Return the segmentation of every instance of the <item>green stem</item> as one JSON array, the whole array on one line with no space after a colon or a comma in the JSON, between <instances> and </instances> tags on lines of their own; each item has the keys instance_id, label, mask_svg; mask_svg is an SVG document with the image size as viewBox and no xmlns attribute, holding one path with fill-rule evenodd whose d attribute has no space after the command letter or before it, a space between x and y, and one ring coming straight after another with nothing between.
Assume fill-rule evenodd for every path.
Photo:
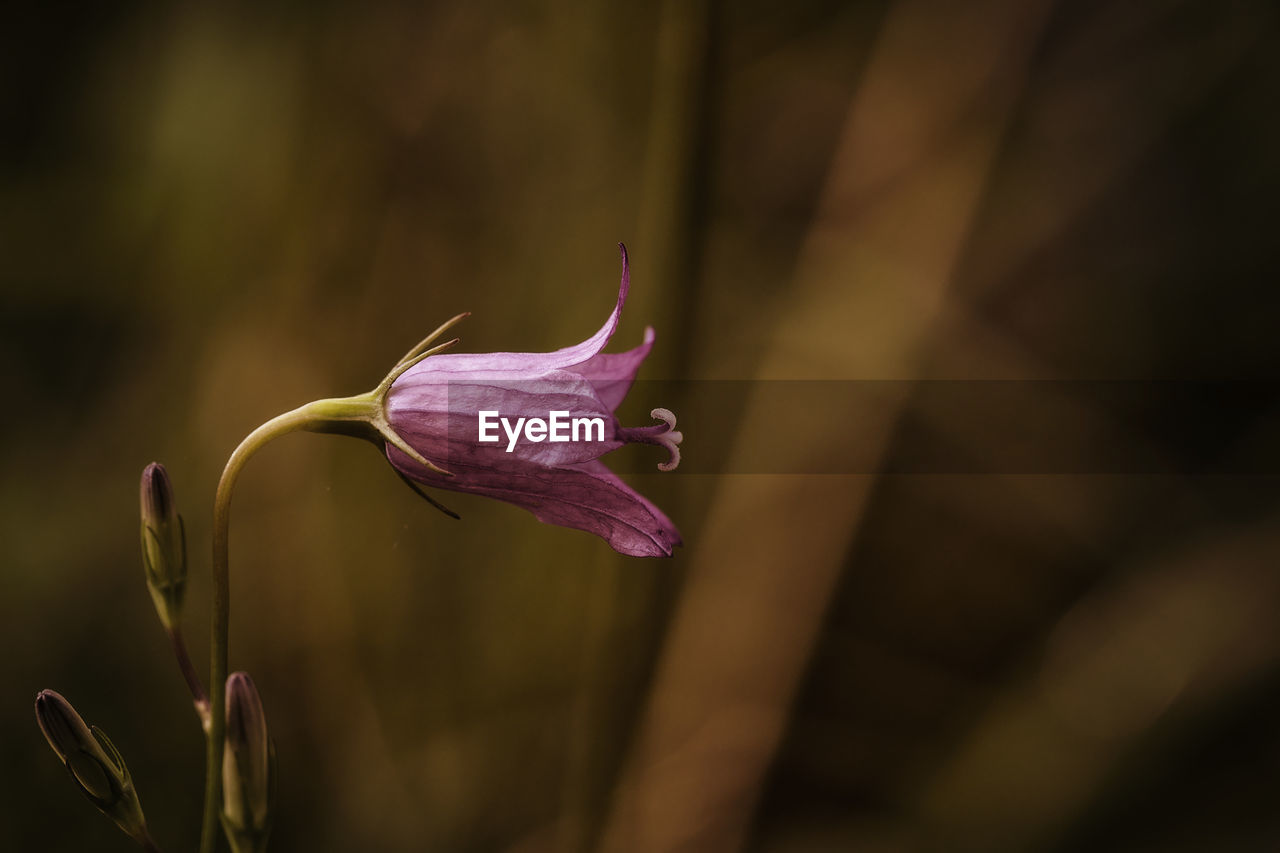
<instances>
[{"instance_id":1,"label":"green stem","mask_svg":"<svg viewBox=\"0 0 1280 853\"><path fill-rule=\"evenodd\" d=\"M229 523L231 498L237 477L250 457L273 439L297 431L364 433L369 425L382 421L381 400L370 394L356 397L315 401L276 417L261 425L245 438L230 456L219 481L215 497L212 542L213 601L212 606L210 694L205 797L199 853L214 853L221 806L221 783L225 730L225 687L228 665L229 579Z\"/></svg>"}]
</instances>

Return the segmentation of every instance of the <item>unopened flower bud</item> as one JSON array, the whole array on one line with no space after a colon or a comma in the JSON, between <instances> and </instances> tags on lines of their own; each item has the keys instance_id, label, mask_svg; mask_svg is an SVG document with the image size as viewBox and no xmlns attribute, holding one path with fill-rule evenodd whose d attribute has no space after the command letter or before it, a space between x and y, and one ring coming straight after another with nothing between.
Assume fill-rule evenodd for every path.
<instances>
[{"instance_id":1,"label":"unopened flower bud","mask_svg":"<svg viewBox=\"0 0 1280 853\"><path fill-rule=\"evenodd\" d=\"M52 690L43 690L37 696L35 706L37 722L48 742L65 766L76 784L91 802L116 823L127 834L141 843L148 839L145 820L131 777L120 754L103 732L96 727L89 727L64 697Z\"/></svg>"},{"instance_id":2,"label":"unopened flower bud","mask_svg":"<svg viewBox=\"0 0 1280 853\"><path fill-rule=\"evenodd\" d=\"M159 618L167 629L175 629L180 619L187 574L185 532L183 521L176 509L171 482L163 465L153 462L144 469L140 486L142 555L147 582Z\"/></svg>"},{"instance_id":3,"label":"unopened flower bud","mask_svg":"<svg viewBox=\"0 0 1280 853\"><path fill-rule=\"evenodd\" d=\"M254 853L265 850L272 819L274 793L275 757L259 695L251 678L244 672L235 672L228 678L226 686L226 734L223 764L223 823L235 853Z\"/></svg>"}]
</instances>

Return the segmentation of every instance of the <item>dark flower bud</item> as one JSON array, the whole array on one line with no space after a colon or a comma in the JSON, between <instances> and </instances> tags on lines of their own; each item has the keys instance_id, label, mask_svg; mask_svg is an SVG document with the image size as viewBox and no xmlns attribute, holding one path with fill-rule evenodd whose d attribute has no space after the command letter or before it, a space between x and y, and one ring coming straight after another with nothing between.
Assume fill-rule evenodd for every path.
<instances>
[{"instance_id":1,"label":"dark flower bud","mask_svg":"<svg viewBox=\"0 0 1280 853\"><path fill-rule=\"evenodd\" d=\"M172 629L179 623L187 576L185 532L183 521L176 509L171 482L163 465L153 462L145 468L142 474L140 487L142 555L147 582L159 618L167 629Z\"/></svg>"},{"instance_id":2,"label":"dark flower bud","mask_svg":"<svg viewBox=\"0 0 1280 853\"><path fill-rule=\"evenodd\" d=\"M89 727L64 697L52 690L43 690L36 697L35 709L38 724L51 747L62 761L76 784L89 800L140 844L149 842L145 819L129 773L120 754L103 732L96 727Z\"/></svg>"},{"instance_id":3,"label":"dark flower bud","mask_svg":"<svg viewBox=\"0 0 1280 853\"><path fill-rule=\"evenodd\" d=\"M223 824L235 853L254 853L265 850L271 825L274 795L275 757L259 695L250 676L244 672L235 672L228 678L226 686L227 717L223 769Z\"/></svg>"}]
</instances>

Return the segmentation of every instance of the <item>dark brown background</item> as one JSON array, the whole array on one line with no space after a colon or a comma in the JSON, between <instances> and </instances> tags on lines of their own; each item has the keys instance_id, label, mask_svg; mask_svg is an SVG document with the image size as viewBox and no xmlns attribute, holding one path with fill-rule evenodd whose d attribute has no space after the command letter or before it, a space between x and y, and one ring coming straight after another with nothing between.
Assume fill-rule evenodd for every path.
<instances>
[{"instance_id":1,"label":"dark brown background","mask_svg":"<svg viewBox=\"0 0 1280 853\"><path fill-rule=\"evenodd\" d=\"M614 298L618 239L631 247L634 290L616 347L634 345L649 322L659 333L644 379L747 380L1275 380L1277 369L1280 42L1271 2L876 2L595 4L534 0L518 3L212 4L34 7L8 14L0 57L0 370L8 413L0 420L0 638L0 849L129 850L129 842L77 797L36 730L30 704L41 687L59 689L124 751L162 847L194 849L202 780L203 742L141 582L136 477L153 458L169 466L191 537L190 633L197 660L207 659L209 508L218 471L238 439L266 418L313 398L365 391L422 334L461 309L476 312L461 329L467 351L551 349L579 341L599 325ZM444 494L464 520L452 523L412 496L367 445L296 435L266 449L244 474L232 519L232 668L250 670L262 693L282 765L276 851L1260 850L1280 845L1280 667L1277 482L1229 464L1275 446L1278 409L1270 398L1143 425L1171 474L634 475L631 480L678 521L689 545L671 562L619 558L591 536L541 525L509 506ZM839 404L820 417L751 399L712 433L685 419L686 455L776 446L780 470L808 470L852 442L893 471L905 427L928 430L980 466L1001 436L923 405L908 384L873 416ZM1046 393L1042 407L1091 453L1116 435L1112 413L1087 395ZM628 400L634 420L658 404L682 412L680 399Z\"/></svg>"}]
</instances>

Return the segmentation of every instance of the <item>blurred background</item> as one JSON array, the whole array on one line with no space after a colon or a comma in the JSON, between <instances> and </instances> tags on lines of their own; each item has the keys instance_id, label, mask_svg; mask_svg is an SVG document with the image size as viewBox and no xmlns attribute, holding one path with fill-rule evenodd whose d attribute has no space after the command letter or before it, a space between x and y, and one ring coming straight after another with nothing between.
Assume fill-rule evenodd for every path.
<instances>
[{"instance_id":1,"label":"blurred background","mask_svg":"<svg viewBox=\"0 0 1280 853\"><path fill-rule=\"evenodd\" d=\"M206 672L212 491L229 452L255 425L311 399L367 391L422 334L464 309L461 351L545 351L578 342L599 327L616 293L619 239L631 248L634 287L614 349L635 345L649 323L659 338L641 378L698 382L637 386L623 411L637 425L653 405L697 412L699 382L737 381L734 412L708 429L682 415L688 471L627 475L681 526L687 545L668 562L620 557L591 535L542 525L514 507L443 493L456 522L417 499L368 445L327 436L291 435L262 451L242 476L232 516L232 668L250 671L260 689L281 764L275 851L521 851L1263 850L1280 847L1280 505L1276 493L1280 182L1280 34L1271 2L1032 0L599 4L531 0L515 3L33 5L9 14L0 59L0 376L13 411L0 422L0 637L0 849L128 851L132 845L75 792L33 723L35 692L56 688L123 750L162 848L195 849L203 783L203 739L142 581L136 480L152 459L169 467L190 540L187 634L201 672ZM1060 429L1058 450L1076 460L1119 446L1143 458L1098 464L998 466L1007 414L965 401L967 390L994 379L1017 383L1019 414ZM776 406L762 380L888 381L872 406L838 381L814 406ZM822 467L851 446L864 463Z\"/></svg>"}]
</instances>

